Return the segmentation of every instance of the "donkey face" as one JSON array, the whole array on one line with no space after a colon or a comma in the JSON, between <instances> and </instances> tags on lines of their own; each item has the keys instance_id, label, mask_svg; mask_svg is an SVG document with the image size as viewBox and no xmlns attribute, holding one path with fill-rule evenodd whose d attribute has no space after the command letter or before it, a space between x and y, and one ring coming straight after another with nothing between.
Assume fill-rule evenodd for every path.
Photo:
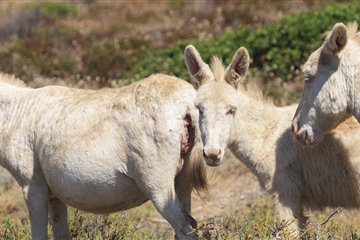
<instances>
[{"instance_id":1,"label":"donkey face","mask_svg":"<svg viewBox=\"0 0 360 240\"><path fill-rule=\"evenodd\" d=\"M293 119L292 128L294 137L303 145L315 145L323 139L323 134L333 129L348 116L347 93L346 79L350 77L345 57L346 53L347 37L346 26L342 24L336 24L330 34L325 41L324 45L314 52L311 55L303 67L303 71L305 82L302 97Z\"/></svg>"},{"instance_id":2,"label":"donkey face","mask_svg":"<svg viewBox=\"0 0 360 240\"><path fill-rule=\"evenodd\" d=\"M239 82L246 74L249 64L249 56L246 48L240 48L235 54L229 67L225 70L221 62L218 58L214 58L211 71L208 65L203 62L195 47L189 45L185 51L185 59L187 67L192 77L199 86L195 104L199 111L199 123L203 144L204 142L203 156L206 162L210 166L217 166L221 163L230 135L239 102L237 91L237 86Z\"/></svg>"},{"instance_id":3,"label":"donkey face","mask_svg":"<svg viewBox=\"0 0 360 240\"><path fill-rule=\"evenodd\" d=\"M220 164L224 154L233 124L235 114L238 107L238 102L236 102L236 90L228 84L225 83L212 81L200 87L195 101L195 105L199 110L199 123L202 140L204 144L203 155L206 162L209 166L216 166Z\"/></svg>"}]
</instances>

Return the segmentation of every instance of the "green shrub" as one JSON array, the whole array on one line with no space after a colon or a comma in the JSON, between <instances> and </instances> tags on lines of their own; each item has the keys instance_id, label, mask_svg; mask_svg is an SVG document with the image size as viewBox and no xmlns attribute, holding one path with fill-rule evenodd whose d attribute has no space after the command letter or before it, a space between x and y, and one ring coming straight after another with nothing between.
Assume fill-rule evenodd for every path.
<instances>
[{"instance_id":1,"label":"green shrub","mask_svg":"<svg viewBox=\"0 0 360 240\"><path fill-rule=\"evenodd\" d=\"M183 8L185 5L185 1L183 0L170 0L168 4L169 4L170 8L175 9Z\"/></svg>"},{"instance_id":2,"label":"green shrub","mask_svg":"<svg viewBox=\"0 0 360 240\"><path fill-rule=\"evenodd\" d=\"M40 12L41 15L44 16L56 19L58 19L61 17L72 15L76 15L78 14L78 10L76 5L60 1L43 1L38 2L34 1L33 3L25 4L23 7L24 11L35 11Z\"/></svg>"},{"instance_id":3,"label":"green shrub","mask_svg":"<svg viewBox=\"0 0 360 240\"><path fill-rule=\"evenodd\" d=\"M200 52L205 62L210 62L211 56L216 55L221 56L225 63L229 64L234 53L241 45L248 49L252 62L249 68L259 70L265 82L279 76L284 81L292 80L296 76L311 52L312 52L322 44L324 40L321 36L324 32L331 30L335 23L340 22L348 23L355 20L360 22L360 6L357 1L346 4L333 4L321 9L317 9L285 17L281 21L258 28L254 30L247 26L240 25L236 31L230 33L226 33L216 38L202 41L194 40L180 43L170 49L163 50L157 53L153 52L149 53L144 60L135 65L132 71L127 77L131 77L138 79L145 77L152 73L159 72L175 75L182 78L189 79L187 71L184 62L183 52L187 44L193 44Z\"/></svg>"},{"instance_id":4,"label":"green shrub","mask_svg":"<svg viewBox=\"0 0 360 240\"><path fill-rule=\"evenodd\" d=\"M99 45L89 44L82 57L83 62L87 69L82 75L94 77L99 77L105 80L109 78L118 78L125 72L130 71L135 63L141 61L146 53L151 47L150 42L139 38L132 38L128 39L117 39L105 42Z\"/></svg>"},{"instance_id":5,"label":"green shrub","mask_svg":"<svg viewBox=\"0 0 360 240\"><path fill-rule=\"evenodd\" d=\"M13 57L7 60L12 60L11 64L13 69L10 72L16 73L16 75L26 82L32 80L33 74L38 74L42 76L51 77L67 77L74 72L75 60L66 56L57 54L54 50L55 49L56 42L48 38L45 37L41 38L31 38L15 42L10 46L9 50Z\"/></svg>"},{"instance_id":6,"label":"green shrub","mask_svg":"<svg viewBox=\"0 0 360 240\"><path fill-rule=\"evenodd\" d=\"M77 13L77 7L74 5L63 2L43 2L43 3L39 5L42 13L45 15L46 15L57 18L63 17L69 15L76 15Z\"/></svg>"}]
</instances>

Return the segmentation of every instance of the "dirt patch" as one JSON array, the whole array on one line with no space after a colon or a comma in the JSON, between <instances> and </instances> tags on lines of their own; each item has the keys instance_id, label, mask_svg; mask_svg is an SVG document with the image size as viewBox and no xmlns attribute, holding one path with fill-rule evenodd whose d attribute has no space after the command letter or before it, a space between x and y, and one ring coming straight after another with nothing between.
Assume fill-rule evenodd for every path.
<instances>
[{"instance_id":1,"label":"dirt patch","mask_svg":"<svg viewBox=\"0 0 360 240\"><path fill-rule=\"evenodd\" d=\"M261 189L255 176L244 166L241 163L234 160L229 161L225 160L218 168L212 168L210 171L213 176L214 181L211 185L209 195L201 194L198 196L194 194L192 197L192 214L195 219L200 220L205 217L210 218L223 216L232 212L240 212L245 208L250 208L254 200L254 199L267 194Z\"/></svg>"}]
</instances>

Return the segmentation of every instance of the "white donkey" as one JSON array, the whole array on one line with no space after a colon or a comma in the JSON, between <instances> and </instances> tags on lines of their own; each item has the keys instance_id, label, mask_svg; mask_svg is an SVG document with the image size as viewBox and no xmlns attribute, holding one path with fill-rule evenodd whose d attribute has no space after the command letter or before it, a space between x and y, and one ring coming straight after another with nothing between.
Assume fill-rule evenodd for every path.
<instances>
[{"instance_id":1,"label":"white donkey","mask_svg":"<svg viewBox=\"0 0 360 240\"><path fill-rule=\"evenodd\" d=\"M191 84L166 75L153 75L129 86L117 89L85 90L54 86L36 89L26 88L23 82L8 75L0 74L0 165L6 168L14 177L21 187L29 212L33 240L47 239L48 209L55 239L70 239L67 217L66 204L82 210L94 213L109 213L139 206L150 199L160 213L173 227L179 239L197 239L196 234L189 234L191 227L196 227L196 222L190 215L191 193L193 189L206 191L207 185L205 172L206 166L201 155L202 145L197 125L198 119L198 112L193 103L197 92Z\"/></svg>"},{"instance_id":2,"label":"white donkey","mask_svg":"<svg viewBox=\"0 0 360 240\"><path fill-rule=\"evenodd\" d=\"M203 155L207 164L211 166L219 165L224 155L226 147L257 176L260 184L268 193L273 194L277 220L292 223L287 227L296 237L298 227L305 228L307 218L303 210L322 210L327 207L360 208L360 150L357 139L360 139L360 125L352 118L324 137L324 141L315 147L306 147L299 144L293 139L290 127L293 114L297 106L277 107L262 98L254 97L253 93L245 90L238 84L247 72L249 64L249 56L246 48L239 48L226 71L220 60L215 57L212 66L212 71L202 60L198 52L193 46L189 45L185 51L185 59L188 70L195 81L200 85L195 102L200 112L199 121L202 139L204 144Z\"/></svg>"},{"instance_id":3,"label":"white donkey","mask_svg":"<svg viewBox=\"0 0 360 240\"><path fill-rule=\"evenodd\" d=\"M302 97L292 123L294 137L301 143L305 145L315 145L323 139L323 134L328 132L351 115L354 115L359 122L360 120L360 37L357 33L357 24L354 22L346 26L340 22L335 25L322 46L313 53L310 56L303 68L303 72L305 81Z\"/></svg>"}]
</instances>

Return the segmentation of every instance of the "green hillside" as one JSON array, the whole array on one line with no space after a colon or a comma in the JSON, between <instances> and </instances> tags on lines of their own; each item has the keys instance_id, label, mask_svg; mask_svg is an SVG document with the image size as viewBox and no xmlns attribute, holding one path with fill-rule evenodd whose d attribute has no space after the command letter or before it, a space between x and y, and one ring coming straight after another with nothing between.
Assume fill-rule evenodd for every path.
<instances>
[{"instance_id":1,"label":"green hillside","mask_svg":"<svg viewBox=\"0 0 360 240\"><path fill-rule=\"evenodd\" d=\"M239 47L243 46L248 49L252 62L250 66L253 74L260 73L265 82L277 77L281 78L284 81L292 81L299 73L302 65L313 51L323 44L324 39L321 34L331 30L335 23L340 22L348 23L354 21L360 22L360 4L356 0L355 2L344 4L333 4L320 9L312 10L285 17L281 21L255 29L241 25L233 32L224 34L215 38L201 41L195 40L187 40L182 42L171 48L156 53L149 51L144 60L135 65L131 72L125 76L129 78L136 76L137 80L155 72L162 72L178 76L182 78L189 79L184 62L183 52L187 44L193 44L203 56L205 62L209 62L213 55L221 56L223 60L226 64L230 63L232 56Z\"/></svg>"}]
</instances>

